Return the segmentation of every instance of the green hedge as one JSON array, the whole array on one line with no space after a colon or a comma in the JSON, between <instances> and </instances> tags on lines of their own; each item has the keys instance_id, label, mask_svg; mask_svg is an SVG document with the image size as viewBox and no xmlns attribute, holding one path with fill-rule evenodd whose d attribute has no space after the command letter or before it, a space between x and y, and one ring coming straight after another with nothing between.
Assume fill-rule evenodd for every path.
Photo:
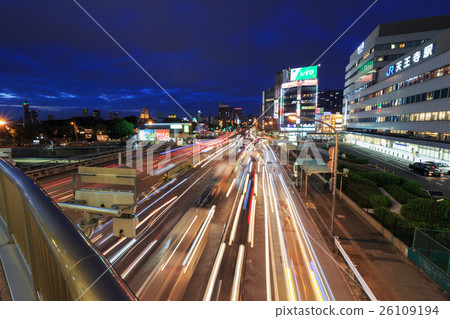
<instances>
[{"instance_id":1,"label":"green hedge","mask_svg":"<svg viewBox=\"0 0 450 319\"><path fill-rule=\"evenodd\" d=\"M420 228L426 227L426 224L422 222L417 222L404 218L397 214L389 210L377 207L374 211L373 217L378 221L386 228L395 236L401 240L409 246L412 245L412 240L415 227Z\"/></svg>"},{"instance_id":2,"label":"green hedge","mask_svg":"<svg viewBox=\"0 0 450 319\"><path fill-rule=\"evenodd\" d=\"M413 180L409 179L404 179L406 180L402 183L401 187L410 193L413 194L418 197L423 198L429 198L429 194L425 191L421 189L421 185L417 182Z\"/></svg>"},{"instance_id":3,"label":"green hedge","mask_svg":"<svg viewBox=\"0 0 450 319\"><path fill-rule=\"evenodd\" d=\"M407 204L408 200L417 198L416 197L416 196L408 192L398 185L391 184L389 185L385 185L383 188L402 205Z\"/></svg>"},{"instance_id":4,"label":"green hedge","mask_svg":"<svg viewBox=\"0 0 450 319\"><path fill-rule=\"evenodd\" d=\"M376 185L376 183L363 177L358 174L353 172L349 172L348 177L344 179L343 190L346 194L362 208L372 208L373 205L370 199L373 195L383 195Z\"/></svg>"},{"instance_id":5,"label":"green hedge","mask_svg":"<svg viewBox=\"0 0 450 319\"><path fill-rule=\"evenodd\" d=\"M387 196L383 194L384 195L372 195L369 199L377 205L373 205L375 206L378 205L384 208L389 208L392 204L392 203L391 199Z\"/></svg>"},{"instance_id":6,"label":"green hedge","mask_svg":"<svg viewBox=\"0 0 450 319\"><path fill-rule=\"evenodd\" d=\"M402 206L401 210L401 214L405 217L413 221L419 222L423 222L429 224L431 221L433 210L433 199L417 198L409 200L407 204ZM444 201L436 203L436 211L434 220L434 224L436 228L450 228L450 200L444 198Z\"/></svg>"},{"instance_id":7,"label":"green hedge","mask_svg":"<svg viewBox=\"0 0 450 319\"><path fill-rule=\"evenodd\" d=\"M389 173L378 171L374 171L370 172L364 172L362 176L370 180L374 181L377 185L377 186L382 187L386 185L394 184L395 185L400 185L406 180L403 177Z\"/></svg>"}]
</instances>

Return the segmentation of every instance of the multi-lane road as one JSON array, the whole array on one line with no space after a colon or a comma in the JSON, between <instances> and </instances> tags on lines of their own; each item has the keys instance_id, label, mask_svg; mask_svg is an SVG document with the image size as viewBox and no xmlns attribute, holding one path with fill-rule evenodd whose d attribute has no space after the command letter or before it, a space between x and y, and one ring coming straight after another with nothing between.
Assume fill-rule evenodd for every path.
<instances>
[{"instance_id":1,"label":"multi-lane road","mask_svg":"<svg viewBox=\"0 0 450 319\"><path fill-rule=\"evenodd\" d=\"M90 239L111 262L140 300L349 300L353 298L339 269L307 214L306 209L274 152L265 140L255 138L250 132L237 135L227 135L192 146L160 151L145 162L138 175L139 193L136 214L139 220L135 238L119 238L112 235L112 219L103 217ZM40 181L42 188L57 202L73 198L71 176L54 176ZM165 167L172 167L192 159L193 168L172 180L160 183L161 176L147 174L149 164L162 174ZM67 211L76 224L81 221L82 213ZM113 162L105 167L121 167ZM84 187L103 188L99 184Z\"/></svg>"}]
</instances>

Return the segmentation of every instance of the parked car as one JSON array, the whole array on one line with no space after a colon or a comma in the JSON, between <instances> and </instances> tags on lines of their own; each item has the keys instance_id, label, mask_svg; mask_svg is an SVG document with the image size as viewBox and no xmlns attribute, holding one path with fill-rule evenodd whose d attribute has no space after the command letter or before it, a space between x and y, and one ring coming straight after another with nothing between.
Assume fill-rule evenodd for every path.
<instances>
[{"instance_id":1,"label":"parked car","mask_svg":"<svg viewBox=\"0 0 450 319\"><path fill-rule=\"evenodd\" d=\"M436 166L432 164L426 163L417 162L415 163L409 164L409 168L415 172L416 172L420 173L426 176L437 176L439 177L443 175L442 171Z\"/></svg>"},{"instance_id":2,"label":"parked car","mask_svg":"<svg viewBox=\"0 0 450 319\"><path fill-rule=\"evenodd\" d=\"M434 162L428 161L424 163L426 163L430 164L440 169L444 175L445 174L446 174L450 175L450 165L449 165L445 163L439 162Z\"/></svg>"}]
</instances>

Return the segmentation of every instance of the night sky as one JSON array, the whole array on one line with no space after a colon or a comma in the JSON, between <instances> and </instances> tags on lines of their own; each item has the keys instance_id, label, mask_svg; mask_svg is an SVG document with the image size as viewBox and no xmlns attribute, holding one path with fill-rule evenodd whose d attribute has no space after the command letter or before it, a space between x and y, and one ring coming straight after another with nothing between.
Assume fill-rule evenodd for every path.
<instances>
[{"instance_id":1,"label":"night sky","mask_svg":"<svg viewBox=\"0 0 450 319\"><path fill-rule=\"evenodd\" d=\"M346 1L326 0L304 1L251 1L181 0L177 1L111 0L77 0L149 73L189 112L193 113L200 109L206 115L216 115L219 101L243 108L244 113L257 114L261 99L261 91L273 85L275 68L309 66L372 4L375 0ZM81 108L100 109L104 118L112 111L119 111L119 116L138 115L143 107L147 107L153 116L158 112L187 116L72 0L0 0L0 117L22 118L22 102L27 99L33 109L38 109L40 120L46 120L49 113L59 119L81 114ZM349 56L378 24L450 13L447 0L421 1L379 0L319 61L319 89L342 89L344 84L344 72Z\"/></svg>"}]
</instances>

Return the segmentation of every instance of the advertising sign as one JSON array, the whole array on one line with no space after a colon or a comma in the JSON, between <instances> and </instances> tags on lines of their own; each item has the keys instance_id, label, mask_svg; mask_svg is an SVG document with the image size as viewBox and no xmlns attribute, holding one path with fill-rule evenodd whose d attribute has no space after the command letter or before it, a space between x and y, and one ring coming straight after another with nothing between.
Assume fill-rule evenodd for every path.
<instances>
[{"instance_id":1,"label":"advertising sign","mask_svg":"<svg viewBox=\"0 0 450 319\"><path fill-rule=\"evenodd\" d=\"M309 66L311 67L306 67L291 69L290 80L291 81L295 81L309 79L313 79L317 78L317 66Z\"/></svg>"},{"instance_id":2,"label":"advertising sign","mask_svg":"<svg viewBox=\"0 0 450 319\"><path fill-rule=\"evenodd\" d=\"M273 118L277 119L279 116L279 103L278 99L276 100L274 100L274 111Z\"/></svg>"},{"instance_id":3,"label":"advertising sign","mask_svg":"<svg viewBox=\"0 0 450 319\"><path fill-rule=\"evenodd\" d=\"M310 79L306 80L302 80L291 82L281 84L283 89L294 87L308 85L318 85L318 80L316 79Z\"/></svg>"},{"instance_id":4,"label":"advertising sign","mask_svg":"<svg viewBox=\"0 0 450 319\"><path fill-rule=\"evenodd\" d=\"M152 141L156 139L155 129L140 129L138 133L138 140L141 141Z\"/></svg>"},{"instance_id":5,"label":"advertising sign","mask_svg":"<svg viewBox=\"0 0 450 319\"><path fill-rule=\"evenodd\" d=\"M166 141L170 140L170 134L169 129L158 129L156 130L155 131L156 135L156 139L162 141Z\"/></svg>"}]
</instances>

